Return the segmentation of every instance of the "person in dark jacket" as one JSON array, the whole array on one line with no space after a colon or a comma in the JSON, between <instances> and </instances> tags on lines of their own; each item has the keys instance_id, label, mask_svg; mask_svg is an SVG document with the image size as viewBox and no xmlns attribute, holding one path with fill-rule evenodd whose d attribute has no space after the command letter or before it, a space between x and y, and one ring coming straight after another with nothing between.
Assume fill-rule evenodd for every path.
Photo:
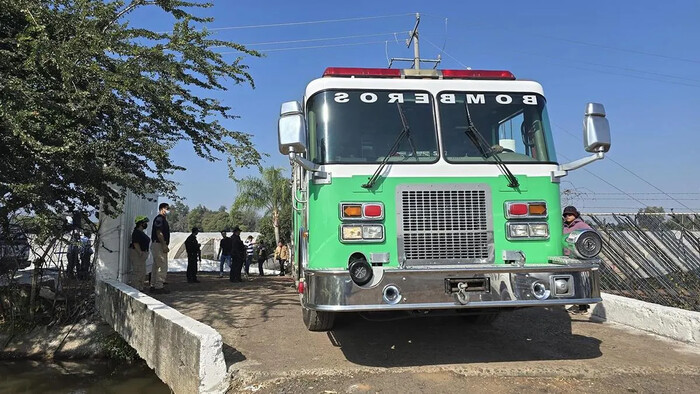
<instances>
[{"instance_id":1,"label":"person in dark jacket","mask_svg":"<svg viewBox=\"0 0 700 394\"><path fill-rule=\"evenodd\" d=\"M232 264L230 272L230 282L242 282L242 278L241 273L245 260L246 256L246 248L243 242L240 237L240 233L241 231L239 227L235 226L231 237L233 242L232 255Z\"/></svg>"},{"instance_id":2,"label":"person in dark jacket","mask_svg":"<svg viewBox=\"0 0 700 394\"><path fill-rule=\"evenodd\" d=\"M170 229L166 217L169 213L169 204L162 202L159 206L159 214L154 218L152 227L151 238L151 253L153 257L153 263L151 275L151 293L169 293L169 290L164 288L168 267L168 259L170 235Z\"/></svg>"},{"instance_id":3,"label":"person in dark jacket","mask_svg":"<svg viewBox=\"0 0 700 394\"><path fill-rule=\"evenodd\" d=\"M197 240L197 235L199 231L197 227L193 227L191 233L185 241L185 245L186 251L188 257L187 276L187 283L199 283L199 280L197 278L198 264L197 266L198 261L201 262L201 254L200 245Z\"/></svg>"},{"instance_id":4,"label":"person in dark jacket","mask_svg":"<svg viewBox=\"0 0 700 394\"><path fill-rule=\"evenodd\" d=\"M149 219L146 216L140 215L135 218L135 227L132 233L129 249L132 270L129 279L129 285L134 288L140 291L144 291L144 281L146 277L146 261L148 257L151 240L145 232L148 226Z\"/></svg>"},{"instance_id":5,"label":"person in dark jacket","mask_svg":"<svg viewBox=\"0 0 700 394\"><path fill-rule=\"evenodd\" d=\"M259 273L260 276L264 276L264 272L263 267L264 263L267 258L267 249L263 241L261 240L258 244L256 250L256 254L255 256L257 260L258 265Z\"/></svg>"},{"instance_id":6,"label":"person in dark jacket","mask_svg":"<svg viewBox=\"0 0 700 394\"><path fill-rule=\"evenodd\" d=\"M577 230L590 230L592 228L580 218L580 212L573 206L566 206L563 211L563 234L566 235ZM572 314L580 314L585 313L589 310L589 305L583 304L581 305L574 305L568 308L567 311ZM564 253L568 254L569 250L565 250Z\"/></svg>"},{"instance_id":7,"label":"person in dark jacket","mask_svg":"<svg viewBox=\"0 0 700 394\"><path fill-rule=\"evenodd\" d=\"M68 278L72 279L75 278L75 273L76 269L79 265L79 247L80 245L79 240L79 236L76 232L71 235L71 239L67 249L67 266L66 270Z\"/></svg>"},{"instance_id":8,"label":"person in dark jacket","mask_svg":"<svg viewBox=\"0 0 700 394\"><path fill-rule=\"evenodd\" d=\"M227 231L223 230L221 233L222 238L219 244L219 249L218 253L217 258L220 262L220 273L219 278L224 278L224 269L225 265L228 265L230 271L232 262L231 256L233 244L232 238L227 236Z\"/></svg>"}]
</instances>

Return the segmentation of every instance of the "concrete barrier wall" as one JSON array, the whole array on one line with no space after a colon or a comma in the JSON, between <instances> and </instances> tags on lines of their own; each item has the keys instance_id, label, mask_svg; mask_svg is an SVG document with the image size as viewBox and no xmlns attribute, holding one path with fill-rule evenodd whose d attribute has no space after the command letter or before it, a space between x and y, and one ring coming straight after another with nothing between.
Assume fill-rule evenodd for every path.
<instances>
[{"instance_id":1,"label":"concrete barrier wall","mask_svg":"<svg viewBox=\"0 0 700 394\"><path fill-rule=\"evenodd\" d=\"M222 337L216 330L187 316L151 297L115 280L104 280L97 283L97 307L103 317L138 353L165 383L176 393L221 393L226 391L228 387L227 373L222 348Z\"/></svg>"},{"instance_id":2,"label":"concrete barrier wall","mask_svg":"<svg viewBox=\"0 0 700 394\"><path fill-rule=\"evenodd\" d=\"M612 294L602 293L603 302L595 306L592 315L604 320L625 325L666 337L696 345L700 345L700 312L691 311L654 304Z\"/></svg>"}]
</instances>

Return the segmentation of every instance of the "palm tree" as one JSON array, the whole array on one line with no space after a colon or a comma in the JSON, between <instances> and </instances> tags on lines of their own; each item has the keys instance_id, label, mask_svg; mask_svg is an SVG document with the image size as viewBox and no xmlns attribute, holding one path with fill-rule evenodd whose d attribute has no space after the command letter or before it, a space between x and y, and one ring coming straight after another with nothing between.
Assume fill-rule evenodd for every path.
<instances>
[{"instance_id":1,"label":"palm tree","mask_svg":"<svg viewBox=\"0 0 700 394\"><path fill-rule=\"evenodd\" d=\"M284 209L291 209L291 186L290 179L285 177L282 168L270 167L262 170L261 177L249 177L238 181L238 194L235 201L234 206L261 209L265 209L265 215L271 214L272 216L276 243L279 243L280 238L279 233L279 222L280 212Z\"/></svg>"}]
</instances>

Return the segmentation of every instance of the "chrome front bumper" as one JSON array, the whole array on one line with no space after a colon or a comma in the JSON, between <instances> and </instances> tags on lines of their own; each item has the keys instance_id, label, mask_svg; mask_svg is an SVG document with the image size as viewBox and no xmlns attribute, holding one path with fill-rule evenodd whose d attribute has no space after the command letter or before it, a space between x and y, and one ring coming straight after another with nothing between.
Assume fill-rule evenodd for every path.
<instances>
[{"instance_id":1,"label":"chrome front bumper","mask_svg":"<svg viewBox=\"0 0 700 394\"><path fill-rule=\"evenodd\" d=\"M487 265L453 268L374 269L375 278L367 285L359 286L352 281L347 270L306 270L304 274L305 286L301 299L304 306L312 310L341 312L370 311L413 310L479 308L504 308L563 305L568 304L588 304L600 302L599 273L597 264L582 263L578 264L554 264L517 266L505 265ZM446 288L446 282L483 277L488 285L483 290L463 292L461 297ZM556 295L554 289L554 278L566 277L573 281L567 295ZM383 299L384 288L393 284L400 292L400 301L392 304ZM549 293L546 298L537 299L532 291L534 282L543 283Z\"/></svg>"}]
</instances>

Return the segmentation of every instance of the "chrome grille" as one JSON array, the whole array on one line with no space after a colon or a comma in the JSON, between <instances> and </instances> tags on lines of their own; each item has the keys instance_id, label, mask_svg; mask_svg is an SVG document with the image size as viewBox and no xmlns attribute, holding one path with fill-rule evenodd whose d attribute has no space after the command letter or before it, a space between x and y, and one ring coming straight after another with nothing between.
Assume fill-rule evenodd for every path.
<instances>
[{"instance_id":1,"label":"chrome grille","mask_svg":"<svg viewBox=\"0 0 700 394\"><path fill-rule=\"evenodd\" d=\"M397 188L397 220L399 248L399 255L405 265L486 263L493 261L493 229L491 217L490 190L486 184L446 184L444 185L404 185Z\"/></svg>"}]
</instances>

